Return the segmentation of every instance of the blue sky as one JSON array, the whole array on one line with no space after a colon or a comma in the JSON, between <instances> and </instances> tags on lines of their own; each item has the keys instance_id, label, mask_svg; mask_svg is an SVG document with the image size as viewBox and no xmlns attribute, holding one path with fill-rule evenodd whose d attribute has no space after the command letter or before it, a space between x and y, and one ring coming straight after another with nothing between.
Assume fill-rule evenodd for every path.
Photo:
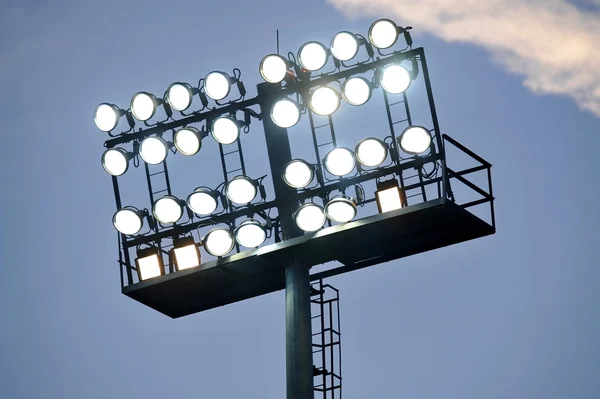
<instances>
[{"instance_id":1,"label":"blue sky","mask_svg":"<svg viewBox=\"0 0 600 399\"><path fill-rule=\"evenodd\" d=\"M599 398L600 372L599 264L595 250L599 243L598 176L594 161L600 142L599 101L598 51L584 46L600 37L588 25L600 18L592 0L577 8L557 0L540 9L537 1L510 1L529 18L516 29L499 30L505 10L486 7L497 2L469 2L470 8L456 9L454 1L428 3L428 14L415 5L396 8L381 0L366 4L340 0L337 6L318 0L282 3L276 1L215 3L134 1L67 2L51 5L40 2L3 2L0 8L0 116L3 122L2 171L2 243L0 275L0 398L155 398L184 396L282 398L285 393L284 306L283 291L174 321L120 294L115 234L111 224L114 202L110 181L98 162L106 136L95 128L91 115L96 104L107 101L125 106L137 90L159 93L176 80L193 82L211 70L240 68L251 94L258 79L257 65L265 54L275 51L275 29L280 29L282 50L295 52L301 44L312 39L327 42L340 29L364 33L376 17L391 17L402 25L412 24L415 44L426 49L441 128L492 163L498 231L496 235L333 278L329 282L341 290L344 398L418 398ZM575 41L550 59L546 59L540 36L555 39L571 34ZM558 14L569 27L565 33L544 35ZM481 19L494 24L490 35L472 33ZM511 50L503 39L493 43L488 38L507 35L512 46L530 51ZM450 13L450 20L462 19L457 27L441 24Z\"/></svg>"}]
</instances>

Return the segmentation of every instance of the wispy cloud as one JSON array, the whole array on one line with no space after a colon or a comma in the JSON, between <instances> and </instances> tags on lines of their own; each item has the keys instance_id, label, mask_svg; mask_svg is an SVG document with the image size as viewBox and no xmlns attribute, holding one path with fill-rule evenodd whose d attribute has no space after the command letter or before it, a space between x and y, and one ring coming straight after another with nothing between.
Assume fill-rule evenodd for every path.
<instances>
[{"instance_id":1,"label":"wispy cloud","mask_svg":"<svg viewBox=\"0 0 600 399\"><path fill-rule=\"evenodd\" d=\"M414 26L417 30L426 31L447 41L472 43L489 51L494 60L511 72L523 76L523 84L535 93L561 95L572 98L581 108L600 116L600 12L596 6L600 4L600 0L506 0L430 0L426 1L408 0L327 0L350 18L367 15L378 17L383 15L392 16L400 23Z\"/></svg>"}]
</instances>

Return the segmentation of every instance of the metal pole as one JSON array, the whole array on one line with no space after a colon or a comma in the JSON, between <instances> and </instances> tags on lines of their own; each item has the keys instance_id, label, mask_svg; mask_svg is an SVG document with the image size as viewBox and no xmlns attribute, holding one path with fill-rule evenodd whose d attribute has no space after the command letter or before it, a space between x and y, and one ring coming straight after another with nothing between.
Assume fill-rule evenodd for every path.
<instances>
[{"instance_id":1,"label":"metal pole","mask_svg":"<svg viewBox=\"0 0 600 399\"><path fill-rule=\"evenodd\" d=\"M310 284L309 267L300 263L296 258L289 258L285 266L286 301L286 377L287 399L314 399L313 375L312 342L310 302ZM257 86L259 96L267 149L274 189L276 197L282 205L278 207L279 220L284 240L303 235L303 231L296 226L292 215L298 209L298 203L290 200L297 190L286 185L281 178L283 168L292 158L286 129L281 128L274 124L269 116L273 103L277 98L272 95L281 89L278 85L264 83Z\"/></svg>"}]
</instances>

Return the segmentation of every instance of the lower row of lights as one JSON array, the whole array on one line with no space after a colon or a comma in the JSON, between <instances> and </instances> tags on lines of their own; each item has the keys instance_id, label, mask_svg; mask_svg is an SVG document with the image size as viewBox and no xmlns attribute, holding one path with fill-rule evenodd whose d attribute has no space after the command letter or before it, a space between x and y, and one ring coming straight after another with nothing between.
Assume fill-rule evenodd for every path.
<instances>
[{"instance_id":1,"label":"lower row of lights","mask_svg":"<svg viewBox=\"0 0 600 399\"><path fill-rule=\"evenodd\" d=\"M248 248L255 248L263 244L267 236L267 228L261 223L254 219L246 219L232 232L229 228L219 227L208 232L202 241L202 245L209 254L216 257L225 256L233 250L235 243ZM323 227L327 218L336 222L343 223L352 220L356 215L356 203L351 197L339 196L332 199L324 208L312 202L308 202L301 206L295 214L295 219L298 226L305 231L313 232ZM177 271L199 266L201 262L201 256L198 246L192 237L186 237L175 240L172 254L175 265ZM138 250L136 263L139 279L144 280L164 275L164 265L160 250L154 247Z\"/></svg>"},{"instance_id":2,"label":"lower row of lights","mask_svg":"<svg viewBox=\"0 0 600 399\"><path fill-rule=\"evenodd\" d=\"M204 238L202 244L207 252L212 256L221 257L232 251L236 242L243 247L255 248L263 244L267 236L267 227L254 219L246 219L232 232L229 228L219 227L208 232ZM323 227L327 218L338 223L350 222L356 215L356 202L351 198L341 195L331 199L324 208L312 202L304 203L293 216L297 225L306 232L314 232ZM201 255L198 246L192 237L175 239L172 255L177 271L193 268L201 265ZM383 213L402 208L405 198L396 178L377 183L376 198L379 212ZM155 247L138 250L136 262L137 270L140 281L160 276L165 272L162 255L159 249Z\"/></svg>"}]
</instances>

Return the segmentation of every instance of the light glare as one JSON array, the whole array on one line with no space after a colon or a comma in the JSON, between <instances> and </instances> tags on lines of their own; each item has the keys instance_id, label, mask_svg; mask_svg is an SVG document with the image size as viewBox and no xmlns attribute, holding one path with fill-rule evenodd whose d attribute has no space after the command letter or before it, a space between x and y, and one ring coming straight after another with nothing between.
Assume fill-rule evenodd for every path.
<instances>
[{"instance_id":1,"label":"light glare","mask_svg":"<svg viewBox=\"0 0 600 399\"><path fill-rule=\"evenodd\" d=\"M301 160L293 160L286 165L284 169L283 179L285 183L294 188L303 188L310 184L314 176L313 170L305 161Z\"/></svg>"},{"instance_id":2,"label":"light glare","mask_svg":"<svg viewBox=\"0 0 600 399\"><path fill-rule=\"evenodd\" d=\"M202 216L209 215L215 211L217 207L217 202L214 196L210 192L209 190L202 188L198 188L188 197L187 202L188 207L195 213Z\"/></svg>"},{"instance_id":3,"label":"light glare","mask_svg":"<svg viewBox=\"0 0 600 399\"><path fill-rule=\"evenodd\" d=\"M192 93L189 85L182 83L174 83L169 87L167 97L168 95L168 101L172 109L179 111L184 111L191 105L192 99Z\"/></svg>"},{"instance_id":4,"label":"light glare","mask_svg":"<svg viewBox=\"0 0 600 399\"><path fill-rule=\"evenodd\" d=\"M158 137L148 137L141 142L140 149L140 155L143 160L147 163L152 165L159 164L165 160L168 151L166 142L162 138Z\"/></svg>"},{"instance_id":5,"label":"light glare","mask_svg":"<svg viewBox=\"0 0 600 399\"><path fill-rule=\"evenodd\" d=\"M257 193L256 185L252 181L246 177L242 176L238 176L230 181L226 186L225 190L227 198L236 204L241 205L245 205L252 201L255 197Z\"/></svg>"},{"instance_id":6,"label":"light glare","mask_svg":"<svg viewBox=\"0 0 600 399\"><path fill-rule=\"evenodd\" d=\"M330 115L337 110L340 104L340 97L338 93L331 87L324 86L320 87L313 91L310 97L310 107L312 111L319 115L325 116Z\"/></svg>"},{"instance_id":7,"label":"light glare","mask_svg":"<svg viewBox=\"0 0 600 399\"><path fill-rule=\"evenodd\" d=\"M288 68L287 64L284 58L278 55L274 54L270 54L263 58L260 65L259 70L262 77L266 82L271 83L278 83L284 80L286 76Z\"/></svg>"},{"instance_id":8,"label":"light glare","mask_svg":"<svg viewBox=\"0 0 600 399\"><path fill-rule=\"evenodd\" d=\"M195 155L200 149L202 144L199 133L196 129L192 128L182 128L175 133L174 140L174 144L178 151L179 152L184 155L189 156Z\"/></svg>"},{"instance_id":9,"label":"light glare","mask_svg":"<svg viewBox=\"0 0 600 399\"><path fill-rule=\"evenodd\" d=\"M330 174L337 176L343 176L349 173L354 169L355 163L353 152L348 149L339 147L332 150L327 154L324 161L325 167Z\"/></svg>"},{"instance_id":10,"label":"light glare","mask_svg":"<svg viewBox=\"0 0 600 399\"><path fill-rule=\"evenodd\" d=\"M252 219L248 219L241 224L236 230L236 241L241 245L247 248L252 248L260 246L264 242L266 238L266 232L260 223Z\"/></svg>"},{"instance_id":11,"label":"light glare","mask_svg":"<svg viewBox=\"0 0 600 399\"><path fill-rule=\"evenodd\" d=\"M407 69L399 65L392 64L384 68L380 83L383 89L387 92L391 94L399 94L405 91L409 87L411 80L410 74Z\"/></svg>"},{"instance_id":12,"label":"light glare","mask_svg":"<svg viewBox=\"0 0 600 399\"><path fill-rule=\"evenodd\" d=\"M341 32L336 34L332 40L331 47L331 52L335 58L341 61L347 61L355 57L356 53L357 55L359 45L355 35L354 35L349 32Z\"/></svg>"},{"instance_id":13,"label":"light glare","mask_svg":"<svg viewBox=\"0 0 600 399\"><path fill-rule=\"evenodd\" d=\"M418 155L426 151L430 147L431 143L431 135L428 130L423 127L419 126L411 126L403 132L398 140L401 147L404 152L414 155Z\"/></svg>"},{"instance_id":14,"label":"light glare","mask_svg":"<svg viewBox=\"0 0 600 399\"><path fill-rule=\"evenodd\" d=\"M105 151L102 156L102 165L105 171L109 174L113 176L118 176L122 175L127 171L128 167L128 157L127 153L124 149L120 148L113 148Z\"/></svg>"},{"instance_id":15,"label":"light glare","mask_svg":"<svg viewBox=\"0 0 600 399\"><path fill-rule=\"evenodd\" d=\"M317 42L308 42L301 47L298 58L300 63L303 68L309 71L315 71L320 69L326 64L328 55L325 47L321 44Z\"/></svg>"},{"instance_id":16,"label":"light glare","mask_svg":"<svg viewBox=\"0 0 600 399\"><path fill-rule=\"evenodd\" d=\"M211 130L211 134L216 141L220 143L225 145L234 143L238 139L239 135L239 127L233 119L229 117L218 117L213 123Z\"/></svg>"},{"instance_id":17,"label":"light glare","mask_svg":"<svg viewBox=\"0 0 600 399\"><path fill-rule=\"evenodd\" d=\"M401 196L400 195L399 187L393 187L382 190L376 192L381 214L389 211L396 210L402 208Z\"/></svg>"},{"instance_id":18,"label":"light glare","mask_svg":"<svg viewBox=\"0 0 600 399\"><path fill-rule=\"evenodd\" d=\"M94 121L96 125L101 131L108 132L112 130L117 126L119 118L119 111L117 107L113 105L105 103L102 103L96 107L94 114Z\"/></svg>"},{"instance_id":19,"label":"light glare","mask_svg":"<svg viewBox=\"0 0 600 399\"><path fill-rule=\"evenodd\" d=\"M165 196L156 201L154 205L153 211L154 215L158 221L164 224L171 224L177 222L181 218L183 211L181 206L179 202L175 197L169 196Z\"/></svg>"},{"instance_id":20,"label":"light glare","mask_svg":"<svg viewBox=\"0 0 600 399\"><path fill-rule=\"evenodd\" d=\"M153 254L148 256L140 258L137 258L137 265L140 275L141 280L145 280L156 277L160 276L162 274L160 261L157 254Z\"/></svg>"},{"instance_id":21,"label":"light glare","mask_svg":"<svg viewBox=\"0 0 600 399\"><path fill-rule=\"evenodd\" d=\"M304 231L309 232L313 232L318 230L325 224L326 218L324 213L323 208L313 203L308 203L302 206L301 206L296 215L295 219L298 226Z\"/></svg>"},{"instance_id":22,"label":"light glare","mask_svg":"<svg viewBox=\"0 0 600 399\"><path fill-rule=\"evenodd\" d=\"M287 99L283 99L276 102L273 107L271 113L271 117L274 123L278 126L284 128L288 128L293 126L299 122L300 116L300 110L298 106L294 101Z\"/></svg>"},{"instance_id":23,"label":"light glare","mask_svg":"<svg viewBox=\"0 0 600 399\"><path fill-rule=\"evenodd\" d=\"M387 156L387 150L384 144L379 139L373 138L369 138L364 140L359 143L356 149L356 157L359 162L363 165L369 167L375 167L380 165L384 161Z\"/></svg>"},{"instance_id":24,"label":"light glare","mask_svg":"<svg viewBox=\"0 0 600 399\"><path fill-rule=\"evenodd\" d=\"M356 215L356 207L354 203L351 199L344 197L333 198L325 207L325 212L328 218L333 221L340 223L348 222L353 219Z\"/></svg>"},{"instance_id":25,"label":"light glare","mask_svg":"<svg viewBox=\"0 0 600 399\"><path fill-rule=\"evenodd\" d=\"M218 228L211 231L205 236L204 241L204 246L207 252L212 255L218 257L224 256L232 250L234 245L234 241L233 237L231 233L228 229L222 228Z\"/></svg>"},{"instance_id":26,"label":"light glare","mask_svg":"<svg viewBox=\"0 0 600 399\"><path fill-rule=\"evenodd\" d=\"M204 89L208 97L212 98L214 100L218 101L223 99L229 94L230 88L230 84L229 77L225 74L221 72L211 72L206 76L204 84Z\"/></svg>"},{"instance_id":27,"label":"light glare","mask_svg":"<svg viewBox=\"0 0 600 399\"><path fill-rule=\"evenodd\" d=\"M369 30L369 39L372 45L377 48L382 49L386 49L392 46L396 41L398 37L398 30L396 24L389 20L385 19L380 19L382 20L375 21L371 26Z\"/></svg>"},{"instance_id":28,"label":"light glare","mask_svg":"<svg viewBox=\"0 0 600 399\"><path fill-rule=\"evenodd\" d=\"M156 101L153 95L145 92L141 92L134 95L131 102L131 109L133 116L137 119L141 121L146 121L150 119L154 115L156 108Z\"/></svg>"},{"instance_id":29,"label":"light glare","mask_svg":"<svg viewBox=\"0 0 600 399\"><path fill-rule=\"evenodd\" d=\"M357 106L365 104L370 98L371 94L371 88L368 83L364 78L358 77L352 77L345 81L342 88L342 93L344 98L349 104Z\"/></svg>"},{"instance_id":30,"label":"light glare","mask_svg":"<svg viewBox=\"0 0 600 399\"><path fill-rule=\"evenodd\" d=\"M126 207L114 213L113 219L113 223L116 229L123 234L128 235L133 235L137 233L141 230L142 226L142 220L140 214L138 210L132 207Z\"/></svg>"}]
</instances>

